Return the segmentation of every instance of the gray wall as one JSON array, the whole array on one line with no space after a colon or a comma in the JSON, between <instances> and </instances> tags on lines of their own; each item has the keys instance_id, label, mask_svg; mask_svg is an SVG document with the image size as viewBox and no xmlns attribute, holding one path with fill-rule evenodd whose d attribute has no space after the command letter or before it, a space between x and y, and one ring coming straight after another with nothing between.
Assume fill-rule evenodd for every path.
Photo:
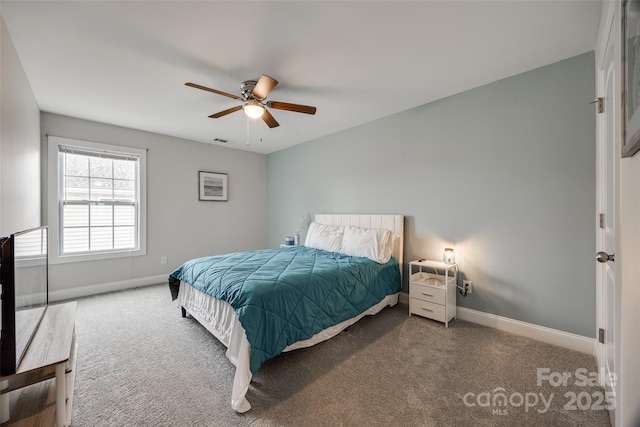
<instances>
[{"instance_id":1,"label":"gray wall","mask_svg":"<svg viewBox=\"0 0 640 427\"><path fill-rule=\"evenodd\" d=\"M444 246L454 246L463 275L474 282L473 294L457 300L461 306L589 337L595 337L595 135L595 113L589 102L595 97L594 53L589 53L506 79L355 128L268 155L268 243L274 246L293 233L303 213L397 213L405 215L405 261L420 258L441 259Z\"/></svg>"},{"instance_id":2,"label":"gray wall","mask_svg":"<svg viewBox=\"0 0 640 427\"><path fill-rule=\"evenodd\" d=\"M39 134L40 124L40 115L39 108L4 22L0 17L1 44L0 113L0 236L8 235L17 231L40 226L40 138Z\"/></svg>"},{"instance_id":3,"label":"gray wall","mask_svg":"<svg viewBox=\"0 0 640 427\"><path fill-rule=\"evenodd\" d=\"M47 135L147 149L147 255L127 258L50 265L50 290L56 295L82 295L81 287L132 280L169 273L185 261L195 257L244 250L264 248L266 244L266 156L254 153L206 144L42 112L43 179L46 179ZM229 177L229 202L206 202L198 200L198 170L227 173ZM47 206L47 183L42 184L43 206ZM160 265L160 256L168 256L168 265ZM76 289L72 294L61 292L65 289Z\"/></svg>"}]
</instances>

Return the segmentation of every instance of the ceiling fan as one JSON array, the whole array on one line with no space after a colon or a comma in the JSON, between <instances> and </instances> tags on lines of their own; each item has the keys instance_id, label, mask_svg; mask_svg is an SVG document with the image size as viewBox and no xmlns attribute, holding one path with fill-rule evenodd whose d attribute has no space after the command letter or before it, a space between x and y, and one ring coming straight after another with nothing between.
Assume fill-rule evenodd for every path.
<instances>
[{"instance_id":1,"label":"ceiling fan","mask_svg":"<svg viewBox=\"0 0 640 427\"><path fill-rule=\"evenodd\" d=\"M210 92L237 100L242 101L242 105L235 106L211 115L207 117L214 118L219 118L242 109L249 118L261 118L271 129L280 125L266 108L270 108L314 115L317 107L274 101L266 101L267 96L275 87L278 83L278 81L266 75L262 75L258 80L250 80L242 82L240 86L241 96L235 95L189 82L185 83L185 85Z\"/></svg>"}]
</instances>

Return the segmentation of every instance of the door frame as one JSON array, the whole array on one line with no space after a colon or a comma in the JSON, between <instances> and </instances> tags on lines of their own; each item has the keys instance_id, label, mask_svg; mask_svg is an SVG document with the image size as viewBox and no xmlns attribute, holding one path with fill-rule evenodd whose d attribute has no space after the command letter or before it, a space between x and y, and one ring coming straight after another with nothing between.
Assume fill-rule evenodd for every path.
<instances>
[{"instance_id":1,"label":"door frame","mask_svg":"<svg viewBox=\"0 0 640 427\"><path fill-rule=\"evenodd\" d=\"M620 225L619 172L623 122L624 118L623 113L622 57L621 2L603 2L601 18L595 52L596 92L598 97L604 97L606 72L602 67L610 36L614 38L614 79L613 98L604 108L613 114L614 139L613 182L614 211L613 218L615 233L615 253L619 254L620 240ZM605 162L605 131L604 127L605 115L596 113L596 245L597 251L603 250L603 239L604 233L599 226L599 214L603 212L606 201L602 200L602 187L605 183L603 172L603 162ZM602 267L597 267L596 272L596 336L594 352L599 372L600 385L605 388L607 384L605 373L607 364L606 345L598 342L598 329L604 326L607 313L604 295L607 290L603 281ZM614 349L614 369L619 371L621 366L621 301L620 297L621 269L618 264L615 269L615 288L613 306L614 335L612 344ZM611 391L615 393L616 406L609 412L613 427L621 425L620 408L620 377L616 371L617 379Z\"/></svg>"}]
</instances>

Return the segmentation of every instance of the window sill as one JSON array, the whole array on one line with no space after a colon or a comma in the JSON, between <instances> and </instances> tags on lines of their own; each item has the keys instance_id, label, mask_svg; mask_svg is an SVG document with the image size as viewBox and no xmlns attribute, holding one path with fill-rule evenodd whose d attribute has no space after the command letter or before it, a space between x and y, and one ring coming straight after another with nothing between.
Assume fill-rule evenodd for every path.
<instances>
[{"instance_id":1,"label":"window sill","mask_svg":"<svg viewBox=\"0 0 640 427\"><path fill-rule=\"evenodd\" d=\"M74 254L54 256L54 255L50 256L49 263L50 265L82 262L89 261L98 261L111 259L126 258L146 255L146 250L138 249L140 250L127 250L123 251L99 253L85 254Z\"/></svg>"}]
</instances>

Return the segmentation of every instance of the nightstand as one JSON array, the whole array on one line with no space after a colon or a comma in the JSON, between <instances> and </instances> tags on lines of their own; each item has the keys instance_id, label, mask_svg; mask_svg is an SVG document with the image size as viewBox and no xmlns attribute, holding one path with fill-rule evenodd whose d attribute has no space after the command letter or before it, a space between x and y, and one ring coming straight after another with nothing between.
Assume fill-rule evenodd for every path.
<instances>
[{"instance_id":1,"label":"nightstand","mask_svg":"<svg viewBox=\"0 0 640 427\"><path fill-rule=\"evenodd\" d=\"M456 264L446 264L440 261L423 260L409 262L409 315L415 314L442 322L448 327L449 321L456 317L456 293L458 268Z\"/></svg>"}]
</instances>

